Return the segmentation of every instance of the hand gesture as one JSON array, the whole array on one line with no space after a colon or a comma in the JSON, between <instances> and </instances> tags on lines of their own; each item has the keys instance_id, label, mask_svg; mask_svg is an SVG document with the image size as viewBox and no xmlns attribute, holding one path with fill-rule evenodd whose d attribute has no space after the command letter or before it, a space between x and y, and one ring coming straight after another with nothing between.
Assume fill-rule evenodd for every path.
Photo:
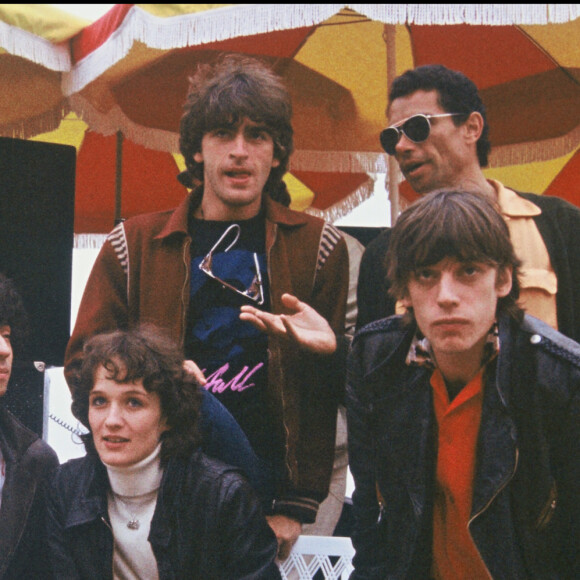
<instances>
[{"instance_id":1,"label":"hand gesture","mask_svg":"<svg viewBox=\"0 0 580 580\"><path fill-rule=\"evenodd\" d=\"M311 352L324 355L332 355L336 350L337 346L336 337L327 320L310 306L285 292L282 296L283 305L289 310L291 314L275 314L262 311L250 305L245 305L241 307L240 319L249 322L262 331L270 335L292 340L302 348Z\"/></svg>"}]
</instances>

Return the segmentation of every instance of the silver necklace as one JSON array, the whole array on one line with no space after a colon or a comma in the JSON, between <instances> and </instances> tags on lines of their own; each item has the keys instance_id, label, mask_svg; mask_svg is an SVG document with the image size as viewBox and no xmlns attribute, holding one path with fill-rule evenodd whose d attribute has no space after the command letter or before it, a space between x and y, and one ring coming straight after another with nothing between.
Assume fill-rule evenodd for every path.
<instances>
[{"instance_id":1,"label":"silver necklace","mask_svg":"<svg viewBox=\"0 0 580 580\"><path fill-rule=\"evenodd\" d=\"M129 515L129 520L126 525L128 529L133 530L138 530L140 527L140 521L130 508L128 503L118 495L116 495L117 500L119 501Z\"/></svg>"},{"instance_id":2,"label":"silver necklace","mask_svg":"<svg viewBox=\"0 0 580 580\"><path fill-rule=\"evenodd\" d=\"M134 516L133 515L127 524L127 528L133 530L138 530L140 526L140 521Z\"/></svg>"}]
</instances>

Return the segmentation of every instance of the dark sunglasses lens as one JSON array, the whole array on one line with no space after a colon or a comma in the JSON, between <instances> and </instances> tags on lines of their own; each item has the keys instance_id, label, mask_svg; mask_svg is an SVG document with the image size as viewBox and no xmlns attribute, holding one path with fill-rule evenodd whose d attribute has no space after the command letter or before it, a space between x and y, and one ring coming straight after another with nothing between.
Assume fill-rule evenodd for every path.
<instances>
[{"instance_id":1,"label":"dark sunglasses lens","mask_svg":"<svg viewBox=\"0 0 580 580\"><path fill-rule=\"evenodd\" d=\"M395 148L399 140L399 131L396 129L391 127L382 131L380 135L380 139L381 145L387 154L391 155L395 155Z\"/></svg>"},{"instance_id":2,"label":"dark sunglasses lens","mask_svg":"<svg viewBox=\"0 0 580 580\"><path fill-rule=\"evenodd\" d=\"M425 141L429 137L430 131L430 125L428 119L420 114L407 120L403 125L403 130L406 136L413 142L418 143Z\"/></svg>"}]
</instances>

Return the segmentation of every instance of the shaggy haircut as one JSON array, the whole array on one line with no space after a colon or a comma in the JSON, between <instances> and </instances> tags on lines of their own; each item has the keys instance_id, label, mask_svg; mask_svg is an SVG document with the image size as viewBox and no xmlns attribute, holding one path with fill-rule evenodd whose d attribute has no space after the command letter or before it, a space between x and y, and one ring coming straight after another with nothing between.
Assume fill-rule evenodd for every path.
<instances>
[{"instance_id":1,"label":"shaggy haircut","mask_svg":"<svg viewBox=\"0 0 580 580\"><path fill-rule=\"evenodd\" d=\"M451 190L439 190L426 195L408 207L399 217L392 231L386 258L387 273L391 284L390 293L397 299L403 299L408 293L408 282L412 274L421 268L435 265L445 258L453 258L463 263L476 262L483 263L497 268L499 273L502 269L513 267L513 280L511 292L498 300L497 314L504 312L519 321L524 313L516 302L519 295L518 275L520 262L514 252L506 223L492 202L482 194Z\"/></svg>"},{"instance_id":2,"label":"shaggy haircut","mask_svg":"<svg viewBox=\"0 0 580 580\"><path fill-rule=\"evenodd\" d=\"M16 355L22 356L29 330L29 320L21 297L13 281L0 272L0 325L5 326L9 326L11 330L11 345Z\"/></svg>"},{"instance_id":3,"label":"shaggy haircut","mask_svg":"<svg viewBox=\"0 0 580 580\"><path fill-rule=\"evenodd\" d=\"M143 326L136 330L120 331L96 335L85 343L82 365L74 379L75 387L72 391L72 412L90 431L82 437L87 451L96 453L88 418L90 393L94 385L97 369L102 366L106 369L108 378L120 384L142 380L145 390L159 394L162 414L170 428L162 434L161 459L163 465L173 456L188 456L199 444L198 427L201 398L198 384L183 369L183 355L173 342L160 335L159 331L149 326Z\"/></svg>"},{"instance_id":4,"label":"shaggy haircut","mask_svg":"<svg viewBox=\"0 0 580 580\"><path fill-rule=\"evenodd\" d=\"M487 121L485 107L475 84L461 72L452 70L442 65L424 65L405 72L393 81L389 95L389 101L387 112L395 99L408 96L420 90L427 91L435 90L438 94L438 104L445 111L451 113L465 113L465 115L454 117L451 119L457 127L466 121L469 114L473 112L478 112L482 115L484 124L482 133L477 143L477 154L480 167L487 167L491 145L489 139L489 127Z\"/></svg>"},{"instance_id":5,"label":"shaggy haircut","mask_svg":"<svg viewBox=\"0 0 580 580\"><path fill-rule=\"evenodd\" d=\"M236 127L245 118L264 125L274 142L274 157L280 162L278 167L272 168L264 189L274 200L286 206L290 204L290 196L282 177L287 172L290 155L293 151L293 130L291 125L292 109L289 93L278 76L262 62L255 59L238 55L222 55L215 65L200 65L196 73L190 80L190 86L180 125L180 150L185 160L187 171L179 176L180 181L189 188L203 182L203 163L197 163L192 157L201 150L203 136L214 129Z\"/></svg>"}]
</instances>

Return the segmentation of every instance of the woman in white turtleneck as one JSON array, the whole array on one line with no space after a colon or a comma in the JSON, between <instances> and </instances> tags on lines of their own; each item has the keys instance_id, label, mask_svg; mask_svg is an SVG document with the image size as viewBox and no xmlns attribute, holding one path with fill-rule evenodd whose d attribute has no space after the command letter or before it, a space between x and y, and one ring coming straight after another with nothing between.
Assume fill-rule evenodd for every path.
<instances>
[{"instance_id":1,"label":"woman in white turtleneck","mask_svg":"<svg viewBox=\"0 0 580 580\"><path fill-rule=\"evenodd\" d=\"M157 566L151 546L147 540L155 507L162 474L159 458L160 443L150 455L137 463L128 467L112 465L105 463L111 487L108 497L108 511L115 541L114 564L115 576L122 578L155 578Z\"/></svg>"},{"instance_id":2,"label":"woman in white turtleneck","mask_svg":"<svg viewBox=\"0 0 580 580\"><path fill-rule=\"evenodd\" d=\"M198 448L197 428L200 400L199 388L184 371L180 350L148 328L135 331L119 331L95 337L87 342L73 393L73 412L90 429L84 440L88 455L60 466L51 489L47 527L50 550L50 569L46 576L61 579L125 579L129 580L204 579L281 578L275 562L277 543L252 488L236 469L204 455Z\"/></svg>"}]
</instances>

